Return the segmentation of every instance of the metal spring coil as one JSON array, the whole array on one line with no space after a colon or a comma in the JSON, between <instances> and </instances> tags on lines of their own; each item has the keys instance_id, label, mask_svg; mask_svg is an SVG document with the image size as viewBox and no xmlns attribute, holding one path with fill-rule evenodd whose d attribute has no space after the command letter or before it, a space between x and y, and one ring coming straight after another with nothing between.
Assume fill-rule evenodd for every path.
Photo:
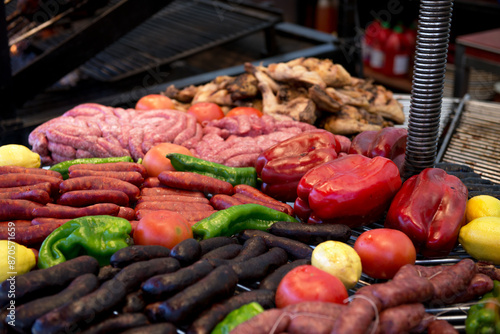
<instances>
[{"instance_id":1,"label":"metal spring coil","mask_svg":"<svg viewBox=\"0 0 500 334\"><path fill-rule=\"evenodd\" d=\"M437 145L446 66L453 0L421 0L417 36L417 43L415 57L408 126L408 135L405 160L404 173L406 178L419 173L424 169L433 166L437 153Z\"/></svg>"}]
</instances>

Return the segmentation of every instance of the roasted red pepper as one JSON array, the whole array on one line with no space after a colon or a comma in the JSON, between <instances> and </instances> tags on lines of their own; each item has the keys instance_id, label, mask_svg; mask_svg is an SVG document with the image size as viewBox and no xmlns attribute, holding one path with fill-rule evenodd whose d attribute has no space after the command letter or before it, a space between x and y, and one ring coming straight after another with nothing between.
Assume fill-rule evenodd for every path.
<instances>
[{"instance_id":1,"label":"roasted red pepper","mask_svg":"<svg viewBox=\"0 0 500 334\"><path fill-rule=\"evenodd\" d=\"M407 137L407 129L402 128L387 127L379 131L366 131L359 133L353 140L349 152L351 154L360 154L372 158L377 156L381 156L392 160L398 167L401 174L404 163Z\"/></svg>"},{"instance_id":2,"label":"roasted red pepper","mask_svg":"<svg viewBox=\"0 0 500 334\"><path fill-rule=\"evenodd\" d=\"M336 159L341 149L341 145L335 135L325 130L315 130L313 131L305 132L277 144L264 151L257 159L256 164L257 175L263 180L262 191L268 195L282 201L294 201L298 195L296 191L298 183L303 175L312 168L332 160Z\"/></svg>"},{"instance_id":3,"label":"roasted red pepper","mask_svg":"<svg viewBox=\"0 0 500 334\"><path fill-rule=\"evenodd\" d=\"M437 168L427 168L417 175L413 176L406 180L401 188L394 198L388 212L385 223L385 227L401 230L412 240L417 250L426 257L447 256L456 245L460 229L463 225L466 205L468 196L468 190L461 180L452 175L448 175L444 170Z\"/></svg>"},{"instance_id":4,"label":"roasted red pepper","mask_svg":"<svg viewBox=\"0 0 500 334\"><path fill-rule=\"evenodd\" d=\"M357 154L351 154L337 159L312 169L302 177L296 192L301 200L301 212L307 212L307 206L311 211L308 222L312 223L316 222L339 223L354 227L365 225L381 219L390 204L392 199L401 186L402 182L397 166L389 159L381 157L370 158Z\"/></svg>"}]
</instances>

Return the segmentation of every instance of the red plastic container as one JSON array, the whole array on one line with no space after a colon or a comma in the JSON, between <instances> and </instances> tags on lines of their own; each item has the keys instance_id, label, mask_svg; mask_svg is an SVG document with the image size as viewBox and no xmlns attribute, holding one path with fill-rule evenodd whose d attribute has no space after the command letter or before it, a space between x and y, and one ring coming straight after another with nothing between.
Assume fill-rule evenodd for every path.
<instances>
[{"instance_id":1,"label":"red plastic container","mask_svg":"<svg viewBox=\"0 0 500 334\"><path fill-rule=\"evenodd\" d=\"M385 45L387 40L391 33L390 26L388 22L384 21L381 24L378 34L375 35L373 39L372 46L370 53L370 67L378 71L382 71L384 67L386 55L385 54Z\"/></svg>"},{"instance_id":2,"label":"red plastic container","mask_svg":"<svg viewBox=\"0 0 500 334\"><path fill-rule=\"evenodd\" d=\"M385 75L393 77L404 77L408 74L409 68L409 60L411 52L408 42L403 32L403 28L401 25L397 25L387 39L385 45L385 63L382 71Z\"/></svg>"}]
</instances>

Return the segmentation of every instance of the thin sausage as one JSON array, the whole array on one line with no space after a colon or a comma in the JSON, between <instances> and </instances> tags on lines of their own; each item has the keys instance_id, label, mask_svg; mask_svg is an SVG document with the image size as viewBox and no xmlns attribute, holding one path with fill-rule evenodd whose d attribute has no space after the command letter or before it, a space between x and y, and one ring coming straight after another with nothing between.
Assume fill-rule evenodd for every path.
<instances>
[{"instance_id":1,"label":"thin sausage","mask_svg":"<svg viewBox=\"0 0 500 334\"><path fill-rule=\"evenodd\" d=\"M60 226L67 222L71 220L71 218L50 218L38 217L40 218L35 218L31 221L31 225L35 225L52 224L57 224Z\"/></svg>"},{"instance_id":2,"label":"thin sausage","mask_svg":"<svg viewBox=\"0 0 500 334\"><path fill-rule=\"evenodd\" d=\"M45 204L52 201L52 200L48 192L40 189L33 189L28 191L18 192L6 192L0 193L0 199L11 199L15 200L18 199L27 200L43 204Z\"/></svg>"},{"instance_id":3,"label":"thin sausage","mask_svg":"<svg viewBox=\"0 0 500 334\"><path fill-rule=\"evenodd\" d=\"M171 249L170 256L176 259L180 262L183 267L191 264L200 259L201 255L201 247L199 242L193 238L189 238L182 241L177 244Z\"/></svg>"},{"instance_id":4,"label":"thin sausage","mask_svg":"<svg viewBox=\"0 0 500 334\"><path fill-rule=\"evenodd\" d=\"M162 258L170 256L170 250L164 246L156 245L131 245L133 246L126 247L119 250L112 255L110 259L110 264L114 267L122 268L136 262L149 260L157 258Z\"/></svg>"},{"instance_id":5,"label":"thin sausage","mask_svg":"<svg viewBox=\"0 0 500 334\"><path fill-rule=\"evenodd\" d=\"M235 185L234 189L235 193L238 193L255 199L261 202L266 202L271 204L283 206L287 211L283 211L289 215L293 215L293 208L289 205L273 198L265 194L259 190L246 184Z\"/></svg>"},{"instance_id":6,"label":"thin sausage","mask_svg":"<svg viewBox=\"0 0 500 334\"><path fill-rule=\"evenodd\" d=\"M37 189L45 191L50 194L52 190L51 185L49 182L41 182L43 183L39 183L27 186L12 187L6 188L0 188L0 193L15 192L23 192Z\"/></svg>"},{"instance_id":7,"label":"thin sausage","mask_svg":"<svg viewBox=\"0 0 500 334\"><path fill-rule=\"evenodd\" d=\"M115 178L133 184L138 187L140 187L144 181L143 177L140 173L136 172L112 171L98 171L82 169L77 169L69 173L69 178L72 178L88 176L95 176Z\"/></svg>"},{"instance_id":8,"label":"thin sausage","mask_svg":"<svg viewBox=\"0 0 500 334\"><path fill-rule=\"evenodd\" d=\"M257 204L262 205L277 211L283 212L288 214L288 210L287 208L283 206L261 201L240 193L236 193L231 196L239 201L244 204Z\"/></svg>"},{"instance_id":9,"label":"thin sausage","mask_svg":"<svg viewBox=\"0 0 500 334\"><path fill-rule=\"evenodd\" d=\"M380 333L394 334L407 333L419 324L426 314L425 308L422 303L414 303L412 304L407 304L389 308L381 312L379 318L378 329Z\"/></svg>"},{"instance_id":10,"label":"thin sausage","mask_svg":"<svg viewBox=\"0 0 500 334\"><path fill-rule=\"evenodd\" d=\"M117 190L75 190L61 194L57 201L58 204L76 207L82 207L102 203L113 203L120 206L129 206L129 197L125 192Z\"/></svg>"},{"instance_id":11,"label":"thin sausage","mask_svg":"<svg viewBox=\"0 0 500 334\"><path fill-rule=\"evenodd\" d=\"M51 170L40 168L29 168L18 166L0 166L0 175L6 174L19 173L23 173L40 175L44 175L53 177L58 178L62 180L63 178L61 174L59 172Z\"/></svg>"},{"instance_id":12,"label":"thin sausage","mask_svg":"<svg viewBox=\"0 0 500 334\"><path fill-rule=\"evenodd\" d=\"M161 184L171 187L185 190L189 190L191 189L202 192L206 194L223 194L232 195L234 192L233 186L228 182L217 179L212 177L191 172L174 172L164 171L159 174L158 178Z\"/></svg>"},{"instance_id":13,"label":"thin sausage","mask_svg":"<svg viewBox=\"0 0 500 334\"><path fill-rule=\"evenodd\" d=\"M249 259L243 262L238 262L231 265L233 270L237 273L240 282L245 282L260 280L265 277L271 272L288 262L288 257L286 253L282 248L274 247L262 255Z\"/></svg>"},{"instance_id":14,"label":"thin sausage","mask_svg":"<svg viewBox=\"0 0 500 334\"><path fill-rule=\"evenodd\" d=\"M136 204L139 204L143 202L158 202L162 201L175 202L184 202L199 203L208 204L210 203L208 199L204 197L198 197L178 195L159 195L157 196L141 196L137 202Z\"/></svg>"},{"instance_id":15,"label":"thin sausage","mask_svg":"<svg viewBox=\"0 0 500 334\"><path fill-rule=\"evenodd\" d=\"M41 244L45 239L45 238L62 224L54 222L50 222L39 225L33 225L29 226L25 225L21 226L17 226L13 228L5 226L0 227L0 240L5 240L9 239L15 241L20 244L27 246L32 246Z\"/></svg>"},{"instance_id":16,"label":"thin sausage","mask_svg":"<svg viewBox=\"0 0 500 334\"><path fill-rule=\"evenodd\" d=\"M142 187L145 188L147 188L160 187L161 185L157 177L147 177L143 183Z\"/></svg>"},{"instance_id":17,"label":"thin sausage","mask_svg":"<svg viewBox=\"0 0 500 334\"><path fill-rule=\"evenodd\" d=\"M162 210L177 211L175 212L182 211L213 211L213 207L211 205L202 203L180 202L158 202L143 202L135 206L135 211L142 210Z\"/></svg>"},{"instance_id":18,"label":"thin sausage","mask_svg":"<svg viewBox=\"0 0 500 334\"><path fill-rule=\"evenodd\" d=\"M54 204L49 206L38 207L32 210L33 217L63 218L76 218L85 216L100 215L106 215L117 216L120 210L120 206L110 203L103 203L99 204L95 204L90 206L78 208L69 206L59 205Z\"/></svg>"},{"instance_id":19,"label":"thin sausage","mask_svg":"<svg viewBox=\"0 0 500 334\"><path fill-rule=\"evenodd\" d=\"M130 162L113 162L111 163L89 164L78 164L70 166L67 171L71 172L77 170L81 170L106 171L114 171L133 172L137 172L141 174L143 178L147 178L147 171L144 165L138 163Z\"/></svg>"},{"instance_id":20,"label":"thin sausage","mask_svg":"<svg viewBox=\"0 0 500 334\"><path fill-rule=\"evenodd\" d=\"M54 193L58 191L59 185L63 179L55 177L46 175L33 174L23 173L14 173L12 174L6 174L0 175L0 188L18 187L23 186L28 186L40 183L48 182L51 186L51 192Z\"/></svg>"},{"instance_id":21,"label":"thin sausage","mask_svg":"<svg viewBox=\"0 0 500 334\"><path fill-rule=\"evenodd\" d=\"M223 210L228 208L232 206L244 204L242 202L235 198L235 197L223 194L216 194L210 199L210 203L215 209L219 210Z\"/></svg>"},{"instance_id":22,"label":"thin sausage","mask_svg":"<svg viewBox=\"0 0 500 334\"><path fill-rule=\"evenodd\" d=\"M136 186L130 183L120 180L114 178L95 176L85 176L81 177L68 179L64 181L60 184L60 188L63 193L76 190L118 190L122 191L128 195L130 202L135 202L140 194L140 189Z\"/></svg>"},{"instance_id":23,"label":"thin sausage","mask_svg":"<svg viewBox=\"0 0 500 334\"><path fill-rule=\"evenodd\" d=\"M194 197L201 197L205 198L205 195L200 191L182 190L169 187L154 187L150 188L142 188L141 191L141 196L149 196L170 195L189 196Z\"/></svg>"},{"instance_id":24,"label":"thin sausage","mask_svg":"<svg viewBox=\"0 0 500 334\"><path fill-rule=\"evenodd\" d=\"M131 221L132 221L136 219L136 213L134 209L128 207L120 206L119 211L117 217L123 218L128 220Z\"/></svg>"},{"instance_id":25,"label":"thin sausage","mask_svg":"<svg viewBox=\"0 0 500 334\"><path fill-rule=\"evenodd\" d=\"M30 220L34 217L32 212L37 208L43 208L44 206L39 203L31 201L19 199L0 199L0 221L15 220Z\"/></svg>"},{"instance_id":26,"label":"thin sausage","mask_svg":"<svg viewBox=\"0 0 500 334\"><path fill-rule=\"evenodd\" d=\"M310 264L310 261L306 259L300 259L287 263L283 265L278 268L261 280L259 285L259 289L263 289L267 290L276 291L281 281L285 275L293 269L299 266L303 265Z\"/></svg>"},{"instance_id":27,"label":"thin sausage","mask_svg":"<svg viewBox=\"0 0 500 334\"><path fill-rule=\"evenodd\" d=\"M11 220L7 221L1 221L0 224L0 228L3 227L13 226L12 227L28 226L32 225L32 221L30 220Z\"/></svg>"}]
</instances>

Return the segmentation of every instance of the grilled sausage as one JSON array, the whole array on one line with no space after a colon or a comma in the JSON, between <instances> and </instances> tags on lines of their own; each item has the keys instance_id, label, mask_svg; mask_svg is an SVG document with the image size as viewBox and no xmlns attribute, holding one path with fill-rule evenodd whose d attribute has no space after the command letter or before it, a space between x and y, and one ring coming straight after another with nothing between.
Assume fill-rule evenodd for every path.
<instances>
[{"instance_id":1,"label":"grilled sausage","mask_svg":"<svg viewBox=\"0 0 500 334\"><path fill-rule=\"evenodd\" d=\"M177 329L173 324L169 323L157 323L159 324L155 324L138 327L127 330L121 333L122 334L178 334Z\"/></svg>"},{"instance_id":2,"label":"grilled sausage","mask_svg":"<svg viewBox=\"0 0 500 334\"><path fill-rule=\"evenodd\" d=\"M36 202L20 199L0 199L0 221L15 220L30 220L34 217L32 213L34 209L45 207L41 204Z\"/></svg>"},{"instance_id":3,"label":"grilled sausage","mask_svg":"<svg viewBox=\"0 0 500 334\"><path fill-rule=\"evenodd\" d=\"M71 220L71 218L45 218L41 217L39 218L35 218L31 221L31 225L40 225L54 223L58 224L60 226L67 222Z\"/></svg>"},{"instance_id":4,"label":"grilled sausage","mask_svg":"<svg viewBox=\"0 0 500 334\"><path fill-rule=\"evenodd\" d=\"M180 242L171 249L170 256L178 260L183 267L191 264L200 259L201 255L201 248L200 243L196 240L192 238L188 238Z\"/></svg>"},{"instance_id":5,"label":"grilled sausage","mask_svg":"<svg viewBox=\"0 0 500 334\"><path fill-rule=\"evenodd\" d=\"M162 321L171 322L175 324L183 323L195 317L205 308L214 303L233 295L238 281L237 274L228 266L224 265L213 270L206 276L197 282L184 289L165 301L148 305L145 312L149 319L154 322Z\"/></svg>"},{"instance_id":6,"label":"grilled sausage","mask_svg":"<svg viewBox=\"0 0 500 334\"><path fill-rule=\"evenodd\" d=\"M33 189L28 191L18 192L6 192L0 193L0 199L11 199L15 200L16 199L27 200L43 204L45 204L52 201L51 197L47 191L39 189Z\"/></svg>"},{"instance_id":7,"label":"grilled sausage","mask_svg":"<svg viewBox=\"0 0 500 334\"><path fill-rule=\"evenodd\" d=\"M143 176L140 173L133 171L128 172L124 171L100 171L80 169L76 169L69 173L69 178L72 178L88 176L95 176L115 178L123 181L128 182L138 187L139 187L143 184L144 180Z\"/></svg>"},{"instance_id":8,"label":"grilled sausage","mask_svg":"<svg viewBox=\"0 0 500 334\"><path fill-rule=\"evenodd\" d=\"M232 206L244 204L232 196L227 195L223 194L216 194L210 199L210 203L215 209L219 210L223 210L228 208Z\"/></svg>"},{"instance_id":9,"label":"grilled sausage","mask_svg":"<svg viewBox=\"0 0 500 334\"><path fill-rule=\"evenodd\" d=\"M147 305L145 300L144 299L143 292L142 290L138 290L128 294L125 299L125 303L122 309L122 313L130 313L143 312L146 306Z\"/></svg>"},{"instance_id":10,"label":"grilled sausage","mask_svg":"<svg viewBox=\"0 0 500 334\"><path fill-rule=\"evenodd\" d=\"M203 203L187 202L173 202L169 201L167 202L160 201L156 202L143 202L139 204L135 207L136 212L140 210L162 210L177 211L175 212L182 211L213 211L213 207L211 205Z\"/></svg>"},{"instance_id":11,"label":"grilled sausage","mask_svg":"<svg viewBox=\"0 0 500 334\"><path fill-rule=\"evenodd\" d=\"M102 203L113 203L120 206L129 206L129 198L127 194L122 191L116 190L74 190L76 191L71 191L61 194L57 201L58 204L76 207L82 207Z\"/></svg>"},{"instance_id":12,"label":"grilled sausage","mask_svg":"<svg viewBox=\"0 0 500 334\"><path fill-rule=\"evenodd\" d=\"M240 193L236 193L231 196L231 197L236 198L235 199L244 204L258 204L264 206L265 206L274 210L286 213L288 213L288 209L285 207L271 203L260 201L253 198Z\"/></svg>"},{"instance_id":13,"label":"grilled sausage","mask_svg":"<svg viewBox=\"0 0 500 334\"><path fill-rule=\"evenodd\" d=\"M70 166L67 170L71 173L72 171L81 170L104 171L108 172L112 171L125 172L136 172L141 174L143 178L147 178L147 171L144 165L139 163L129 162L114 162L110 163L90 164L78 164Z\"/></svg>"},{"instance_id":14,"label":"grilled sausage","mask_svg":"<svg viewBox=\"0 0 500 334\"><path fill-rule=\"evenodd\" d=\"M44 224L36 225L30 225L17 226L14 228L8 226L4 226L0 227L0 240L5 240L9 239L26 246L37 246L41 244L47 237L51 233L60 226L63 225L59 222L49 222Z\"/></svg>"},{"instance_id":15,"label":"grilled sausage","mask_svg":"<svg viewBox=\"0 0 500 334\"><path fill-rule=\"evenodd\" d=\"M32 225L32 221L30 220L11 220L7 221L1 221L0 224L0 228L3 227L8 227L10 226L16 228L14 227L26 226L30 226ZM6 240L4 239L0 239L1 240ZM8 228L7 231L8 233Z\"/></svg>"},{"instance_id":16,"label":"grilled sausage","mask_svg":"<svg viewBox=\"0 0 500 334\"><path fill-rule=\"evenodd\" d=\"M275 295L273 291L260 290L255 291L250 291L241 293L231 297L220 303L215 304L204 312L188 327L187 334L210 334L216 325L220 322L232 311L242 306L252 302L258 302L263 308L268 309L275 306L274 301Z\"/></svg>"},{"instance_id":17,"label":"grilled sausage","mask_svg":"<svg viewBox=\"0 0 500 334\"><path fill-rule=\"evenodd\" d=\"M135 202L140 194L140 189L136 186L130 183L120 180L113 178L98 176L85 176L83 177L73 178L63 181L59 186L62 193L77 190L118 190L126 193L129 198L129 202Z\"/></svg>"},{"instance_id":18,"label":"grilled sausage","mask_svg":"<svg viewBox=\"0 0 500 334\"><path fill-rule=\"evenodd\" d=\"M141 313L129 313L125 314L121 314L117 316L106 319L79 333L84 334L99 334L116 333L120 333L127 330L148 325L149 323L146 316Z\"/></svg>"},{"instance_id":19,"label":"grilled sausage","mask_svg":"<svg viewBox=\"0 0 500 334\"><path fill-rule=\"evenodd\" d=\"M221 247L230 244L235 244L239 242L235 239L229 237L219 236L221 237L216 237L202 240L199 242L201 249L201 256L219 247Z\"/></svg>"},{"instance_id":20,"label":"grilled sausage","mask_svg":"<svg viewBox=\"0 0 500 334\"><path fill-rule=\"evenodd\" d=\"M158 196L167 195L184 196L197 197L201 197L205 198L205 195L200 191L182 190L164 186L159 187L143 188L141 190L141 196Z\"/></svg>"},{"instance_id":21,"label":"grilled sausage","mask_svg":"<svg viewBox=\"0 0 500 334\"><path fill-rule=\"evenodd\" d=\"M18 166L0 166L0 175L7 174L19 173L23 173L49 176L61 179L62 181L63 177L59 172L51 170L40 168L29 168Z\"/></svg>"},{"instance_id":22,"label":"grilled sausage","mask_svg":"<svg viewBox=\"0 0 500 334\"><path fill-rule=\"evenodd\" d=\"M431 322L427 328L427 333L430 334L457 334L459 333L450 323L445 320L435 320Z\"/></svg>"},{"instance_id":23,"label":"grilled sausage","mask_svg":"<svg viewBox=\"0 0 500 334\"><path fill-rule=\"evenodd\" d=\"M197 203L208 204L210 203L208 199L204 197L198 197L179 195L158 195L156 196L141 196L137 202L137 204L139 204L143 202L160 202L164 201L173 202L184 202Z\"/></svg>"},{"instance_id":24,"label":"grilled sausage","mask_svg":"<svg viewBox=\"0 0 500 334\"><path fill-rule=\"evenodd\" d=\"M117 251L111 256L110 260L110 264L114 267L118 268L122 268L136 262L149 260L153 259L158 258L168 257L170 254L170 250L164 246L154 245L134 245L127 247L123 248Z\"/></svg>"},{"instance_id":25,"label":"grilled sausage","mask_svg":"<svg viewBox=\"0 0 500 334\"><path fill-rule=\"evenodd\" d=\"M259 289L263 289L273 291L277 290L279 284L285 275L293 269L301 265L310 264L310 261L306 259L300 259L287 263L281 266L261 280L259 285Z\"/></svg>"},{"instance_id":26,"label":"grilled sausage","mask_svg":"<svg viewBox=\"0 0 500 334\"><path fill-rule=\"evenodd\" d=\"M100 268L99 272L97 276L99 283L100 284L101 284L106 281L111 279L118 274L121 270L121 268L117 268L110 266L112 265L108 265Z\"/></svg>"},{"instance_id":27,"label":"grilled sausage","mask_svg":"<svg viewBox=\"0 0 500 334\"><path fill-rule=\"evenodd\" d=\"M33 300L33 301L21 305L16 308L15 321L16 328L20 329L23 332L30 332L32 326L36 319L48 312L65 304L66 303L76 300L93 291L98 287L98 281L96 276L90 272L77 277L63 290L57 294Z\"/></svg>"},{"instance_id":28,"label":"grilled sausage","mask_svg":"<svg viewBox=\"0 0 500 334\"><path fill-rule=\"evenodd\" d=\"M378 330L380 333L395 334L410 332L411 329L417 326L426 315L425 309L422 303L412 303L390 308L382 311L379 316Z\"/></svg>"},{"instance_id":29,"label":"grilled sausage","mask_svg":"<svg viewBox=\"0 0 500 334\"><path fill-rule=\"evenodd\" d=\"M242 245L238 244L229 244L215 249L205 254L200 258L204 259L232 259L238 255L241 251L243 247Z\"/></svg>"},{"instance_id":30,"label":"grilled sausage","mask_svg":"<svg viewBox=\"0 0 500 334\"><path fill-rule=\"evenodd\" d=\"M235 193L239 193L259 201L262 202L266 202L271 204L283 206L287 211L283 211L289 215L293 215L293 209L290 205L281 202L265 194L259 190L255 188L244 184L236 185L234 188Z\"/></svg>"},{"instance_id":31,"label":"grilled sausage","mask_svg":"<svg viewBox=\"0 0 500 334\"><path fill-rule=\"evenodd\" d=\"M171 187L180 189L189 190L191 189L202 192L205 194L223 194L232 195L234 191L232 185L228 182L217 179L212 177L191 172L175 172L163 171L158 177L161 184Z\"/></svg>"},{"instance_id":32,"label":"grilled sausage","mask_svg":"<svg viewBox=\"0 0 500 334\"><path fill-rule=\"evenodd\" d=\"M285 251L278 247L274 247L267 252L259 256L246 260L248 261L233 263L231 266L236 273L240 282L257 281L267 276L268 274L284 264L288 261L288 257Z\"/></svg>"},{"instance_id":33,"label":"grilled sausage","mask_svg":"<svg viewBox=\"0 0 500 334\"><path fill-rule=\"evenodd\" d=\"M16 277L15 285L16 303L21 304L26 301L35 299L61 290L70 282L78 276L88 273L97 274L99 270L99 262L93 257L84 255L73 259L68 260L62 263L46 269L31 271L25 274ZM0 308L5 306L9 303L8 292L10 288L10 281L5 281L0 284Z\"/></svg>"},{"instance_id":34,"label":"grilled sausage","mask_svg":"<svg viewBox=\"0 0 500 334\"><path fill-rule=\"evenodd\" d=\"M189 266L180 269L174 272L166 274L154 276L149 279L142 284L141 288L145 296L149 300L164 300L167 298L172 296L178 292L197 282L208 275L209 273L213 271L215 267L207 260L200 260Z\"/></svg>"},{"instance_id":35,"label":"grilled sausage","mask_svg":"<svg viewBox=\"0 0 500 334\"><path fill-rule=\"evenodd\" d=\"M161 185L157 177L146 177L144 182L143 183L142 187L145 188L151 188L160 187Z\"/></svg>"},{"instance_id":36,"label":"grilled sausage","mask_svg":"<svg viewBox=\"0 0 500 334\"><path fill-rule=\"evenodd\" d=\"M59 185L63 180L60 178L47 175L32 174L24 173L12 173L10 174L6 174L0 175L0 188L18 187L25 186L30 186L36 184L48 182L51 187L51 193L55 193L59 190Z\"/></svg>"},{"instance_id":37,"label":"grilled sausage","mask_svg":"<svg viewBox=\"0 0 500 334\"><path fill-rule=\"evenodd\" d=\"M345 242L350 238L352 231L348 226L341 224L313 224L289 222L283 222L275 222L270 228L268 232L275 235L292 239L311 245L318 245L318 244L328 240L333 240Z\"/></svg>"},{"instance_id":38,"label":"grilled sausage","mask_svg":"<svg viewBox=\"0 0 500 334\"><path fill-rule=\"evenodd\" d=\"M27 186L12 187L6 188L0 188L0 193L13 192L24 192L37 189L42 190L50 194L52 193L51 190L51 186L49 182L41 182L43 183L39 183Z\"/></svg>"},{"instance_id":39,"label":"grilled sausage","mask_svg":"<svg viewBox=\"0 0 500 334\"><path fill-rule=\"evenodd\" d=\"M244 242L243 247L239 253L236 257L232 258L232 261L238 262L240 261L242 262L254 257L261 255L268 251L268 248L266 244L264 239L260 237L252 237Z\"/></svg>"},{"instance_id":40,"label":"grilled sausage","mask_svg":"<svg viewBox=\"0 0 500 334\"><path fill-rule=\"evenodd\" d=\"M120 210L120 206L112 203L99 203L101 204L96 204L85 207L73 207L62 205L53 205L34 208L32 212L33 217L63 218L76 218L85 216L100 215L106 215L117 216Z\"/></svg>"}]
</instances>

